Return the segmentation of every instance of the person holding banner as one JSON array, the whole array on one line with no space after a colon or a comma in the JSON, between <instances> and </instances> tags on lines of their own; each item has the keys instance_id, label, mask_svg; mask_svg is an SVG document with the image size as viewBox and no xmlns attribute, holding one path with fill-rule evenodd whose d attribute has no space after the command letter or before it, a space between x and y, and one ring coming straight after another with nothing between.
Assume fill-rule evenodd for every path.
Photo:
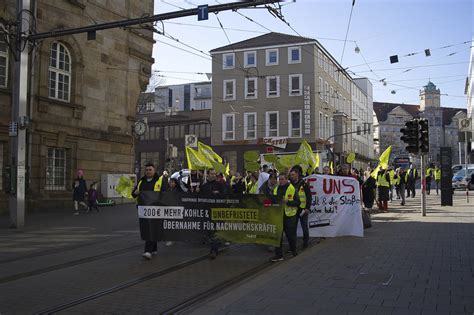
<instances>
[{"instance_id":1,"label":"person holding banner","mask_svg":"<svg viewBox=\"0 0 474 315\"><path fill-rule=\"evenodd\" d=\"M308 186L301 176L303 172L301 166L296 165L291 168L289 176L290 178L290 183L294 186L296 193L294 197L299 203L298 207L297 216L297 221L299 221L301 225L303 233L303 249L307 248L309 241L309 231L308 220L309 210L311 206L312 196Z\"/></svg>"},{"instance_id":2,"label":"person holding banner","mask_svg":"<svg viewBox=\"0 0 474 315\"><path fill-rule=\"evenodd\" d=\"M289 245L290 250L294 256L298 255L297 254L296 245L297 233L297 229L298 219L297 214L298 206L300 205L299 200L295 200L295 187L291 184L288 181L287 175L283 173L279 175L279 185L274 188L273 194L276 196L280 196L285 204L284 209L284 213L283 230L287 238ZM284 260L282 247L283 245L283 238L282 236L280 246L275 248L275 256L270 259L271 262L276 262Z\"/></svg>"},{"instance_id":3,"label":"person holding banner","mask_svg":"<svg viewBox=\"0 0 474 315\"><path fill-rule=\"evenodd\" d=\"M140 192L145 191L156 191L158 192L162 190L162 183L163 177L159 177L156 173L154 164L150 163L145 165L145 176L138 181L137 186L133 189L132 194L133 198L137 198ZM141 256L148 260L152 259L152 254L157 254L157 241L145 240L145 245L144 252ZM140 218L140 228L145 225L149 223L150 219L146 219Z\"/></svg>"},{"instance_id":4,"label":"person holding banner","mask_svg":"<svg viewBox=\"0 0 474 315\"><path fill-rule=\"evenodd\" d=\"M207 182L202 186L201 191L202 194L212 195L216 195L223 194L225 189L222 183L217 180L217 175L215 169L209 169L207 173ZM209 257L214 260L217 256L219 251L219 240L216 239L213 233L209 234L210 242L210 250Z\"/></svg>"}]
</instances>

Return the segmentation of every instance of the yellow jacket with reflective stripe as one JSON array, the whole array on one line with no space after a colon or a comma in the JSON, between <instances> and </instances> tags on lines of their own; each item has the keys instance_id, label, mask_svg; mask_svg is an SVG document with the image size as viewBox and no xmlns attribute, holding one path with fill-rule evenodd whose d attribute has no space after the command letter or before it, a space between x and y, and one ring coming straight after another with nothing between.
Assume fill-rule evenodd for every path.
<instances>
[{"instance_id":1,"label":"yellow jacket with reflective stripe","mask_svg":"<svg viewBox=\"0 0 474 315\"><path fill-rule=\"evenodd\" d=\"M434 171L433 173L434 169L432 168L427 168L425 177L429 177L429 176L433 177L434 173L433 175Z\"/></svg>"},{"instance_id":2,"label":"yellow jacket with reflective stripe","mask_svg":"<svg viewBox=\"0 0 474 315\"><path fill-rule=\"evenodd\" d=\"M296 215L297 213L298 207L292 207L287 205L286 202L289 201L293 201L296 191L294 186L290 183L286 190L285 195L284 193L285 209L285 214L287 217L291 217ZM277 195L278 187L279 186L276 186L273 191L273 195Z\"/></svg>"},{"instance_id":3,"label":"yellow jacket with reflective stripe","mask_svg":"<svg viewBox=\"0 0 474 315\"><path fill-rule=\"evenodd\" d=\"M158 180L155 182L154 187L154 191L159 192L161 191L163 179L163 176L160 176ZM137 185L137 191L140 191L140 187L142 183L143 179L140 179ZM138 202L138 198L135 198L136 202Z\"/></svg>"},{"instance_id":4,"label":"yellow jacket with reflective stripe","mask_svg":"<svg viewBox=\"0 0 474 315\"><path fill-rule=\"evenodd\" d=\"M382 187L390 187L390 185L389 181L387 181L386 177L387 173L383 173L385 174L379 174L377 178L377 186Z\"/></svg>"},{"instance_id":5,"label":"yellow jacket with reflective stripe","mask_svg":"<svg viewBox=\"0 0 474 315\"><path fill-rule=\"evenodd\" d=\"M247 193L250 194L257 194L257 182L253 183L251 181L248 185L247 189Z\"/></svg>"},{"instance_id":6,"label":"yellow jacket with reflective stripe","mask_svg":"<svg viewBox=\"0 0 474 315\"><path fill-rule=\"evenodd\" d=\"M437 168L435 168L434 175L436 181L440 180L441 178L441 169Z\"/></svg>"}]
</instances>

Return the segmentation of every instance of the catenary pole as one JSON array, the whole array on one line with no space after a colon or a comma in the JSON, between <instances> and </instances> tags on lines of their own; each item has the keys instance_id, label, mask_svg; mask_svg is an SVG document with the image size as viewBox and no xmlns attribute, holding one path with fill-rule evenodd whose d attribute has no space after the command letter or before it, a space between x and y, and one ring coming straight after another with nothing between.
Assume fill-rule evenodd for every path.
<instances>
[{"instance_id":1,"label":"catenary pole","mask_svg":"<svg viewBox=\"0 0 474 315\"><path fill-rule=\"evenodd\" d=\"M422 153L421 158L421 190L422 188L421 195L421 212L422 216L426 216L426 179L425 175L426 159L426 155Z\"/></svg>"},{"instance_id":2,"label":"catenary pole","mask_svg":"<svg viewBox=\"0 0 474 315\"><path fill-rule=\"evenodd\" d=\"M27 109L29 49L27 37L29 34L31 20L30 9L30 0L17 0L16 5L16 9L18 20L14 44L17 49L13 52L15 56L14 70L15 76L13 87L12 125L12 129L17 131L10 134L11 153L10 159L11 171L10 176L11 194L9 199L10 217L12 227L20 229L24 227L25 212L26 162L26 125ZM16 182L16 185L11 185L12 182Z\"/></svg>"},{"instance_id":3,"label":"catenary pole","mask_svg":"<svg viewBox=\"0 0 474 315\"><path fill-rule=\"evenodd\" d=\"M31 11L31 0L17 0L16 5L17 19L17 27L15 39L15 57L14 78L12 86L13 93L12 108L12 126L17 126L17 132L10 135L10 162L11 168L10 181L16 185L11 185L13 189L10 194L9 203L10 218L12 227L20 229L24 227L25 209L26 165L26 126L29 121L27 114L28 79L29 63L29 43L37 40L97 31L143 24L189 16L197 15L200 9L196 8L170 12L156 15L91 25L83 27L30 34L31 24L33 17ZM206 7L209 13L217 13L224 11L242 9L281 2L283 0L254 0L215 5Z\"/></svg>"}]
</instances>

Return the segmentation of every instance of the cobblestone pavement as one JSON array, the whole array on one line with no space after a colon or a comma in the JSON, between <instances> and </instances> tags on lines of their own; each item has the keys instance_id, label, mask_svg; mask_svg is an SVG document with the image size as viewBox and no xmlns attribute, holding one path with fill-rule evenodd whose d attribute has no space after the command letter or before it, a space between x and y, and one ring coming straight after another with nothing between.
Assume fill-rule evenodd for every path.
<instances>
[{"instance_id":1,"label":"cobblestone pavement","mask_svg":"<svg viewBox=\"0 0 474 315\"><path fill-rule=\"evenodd\" d=\"M348 237L328 239L293 259L286 261L240 285L229 289L186 312L192 314L467 314L474 314L474 199L468 205L462 192L456 192L453 207L441 207L439 197L433 194L428 197L427 217L421 217L419 208L420 204L419 198L409 199L406 207L402 207L395 201L389 204L389 213L373 214L373 228L365 230L365 238Z\"/></svg>"}]
</instances>

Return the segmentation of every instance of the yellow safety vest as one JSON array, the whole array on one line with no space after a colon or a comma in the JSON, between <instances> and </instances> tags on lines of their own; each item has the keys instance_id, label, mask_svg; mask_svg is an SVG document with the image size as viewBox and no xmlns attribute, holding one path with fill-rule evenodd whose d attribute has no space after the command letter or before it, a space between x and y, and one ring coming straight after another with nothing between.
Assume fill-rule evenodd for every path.
<instances>
[{"instance_id":1,"label":"yellow safety vest","mask_svg":"<svg viewBox=\"0 0 474 315\"><path fill-rule=\"evenodd\" d=\"M285 195L284 193L285 209L285 215L288 217L296 216L298 207L292 207L287 205L286 202L289 201L293 201L296 191L293 185L290 183L286 190ZM279 186L276 186L273 191L273 195L277 195L278 187Z\"/></svg>"},{"instance_id":2,"label":"yellow safety vest","mask_svg":"<svg viewBox=\"0 0 474 315\"><path fill-rule=\"evenodd\" d=\"M298 194L300 201L300 208L302 208L304 209L306 205L306 194L305 194L303 185L301 185L299 191L298 190Z\"/></svg>"},{"instance_id":3,"label":"yellow safety vest","mask_svg":"<svg viewBox=\"0 0 474 315\"><path fill-rule=\"evenodd\" d=\"M377 185L380 187L390 187L390 183L387 181L386 177L386 173L382 174L384 175L378 175L377 181Z\"/></svg>"},{"instance_id":4,"label":"yellow safety vest","mask_svg":"<svg viewBox=\"0 0 474 315\"><path fill-rule=\"evenodd\" d=\"M158 180L155 183L154 187L154 191L157 192L161 191L162 184L163 178L163 176L160 176ZM140 179L137 186L137 190L140 191L140 187L143 181L143 179ZM138 202L138 198L135 198L136 202Z\"/></svg>"},{"instance_id":5,"label":"yellow safety vest","mask_svg":"<svg viewBox=\"0 0 474 315\"><path fill-rule=\"evenodd\" d=\"M435 180L437 181L441 179L441 169L437 168L435 170Z\"/></svg>"},{"instance_id":6,"label":"yellow safety vest","mask_svg":"<svg viewBox=\"0 0 474 315\"><path fill-rule=\"evenodd\" d=\"M425 177L428 177L433 175L432 172L433 174L433 169L432 168L428 168L426 171L426 173Z\"/></svg>"},{"instance_id":7,"label":"yellow safety vest","mask_svg":"<svg viewBox=\"0 0 474 315\"><path fill-rule=\"evenodd\" d=\"M394 179L395 175L395 171L394 170L390 170L389 173L390 178L390 182L393 186L395 183L395 177Z\"/></svg>"},{"instance_id":8,"label":"yellow safety vest","mask_svg":"<svg viewBox=\"0 0 474 315\"><path fill-rule=\"evenodd\" d=\"M253 183L251 182L248 186L248 194L257 194L257 182Z\"/></svg>"}]
</instances>

